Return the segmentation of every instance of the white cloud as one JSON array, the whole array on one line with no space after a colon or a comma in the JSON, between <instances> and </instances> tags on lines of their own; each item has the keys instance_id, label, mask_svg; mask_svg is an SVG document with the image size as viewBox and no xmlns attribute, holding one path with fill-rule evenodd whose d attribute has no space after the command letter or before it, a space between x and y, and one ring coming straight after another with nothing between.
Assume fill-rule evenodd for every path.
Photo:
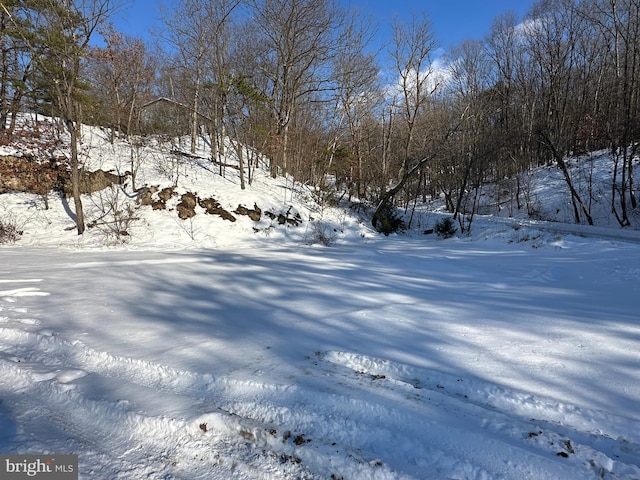
<instances>
[{"instance_id":1,"label":"white cloud","mask_svg":"<svg viewBox=\"0 0 640 480\"><path fill-rule=\"evenodd\" d=\"M396 73L391 76L391 80L387 82L387 86L384 90L386 98L391 101L395 98L399 98L403 96L406 87L415 94L418 84L423 94L437 94L447 85L451 78L451 73L450 64L443 55L443 51L438 51L439 55L424 69L418 73L413 69L406 71L401 75Z\"/></svg>"},{"instance_id":2,"label":"white cloud","mask_svg":"<svg viewBox=\"0 0 640 480\"><path fill-rule=\"evenodd\" d=\"M514 31L516 38L520 41L524 41L528 38L540 33L542 29L544 24L544 20L540 18L533 19L527 19L520 23L514 27Z\"/></svg>"}]
</instances>

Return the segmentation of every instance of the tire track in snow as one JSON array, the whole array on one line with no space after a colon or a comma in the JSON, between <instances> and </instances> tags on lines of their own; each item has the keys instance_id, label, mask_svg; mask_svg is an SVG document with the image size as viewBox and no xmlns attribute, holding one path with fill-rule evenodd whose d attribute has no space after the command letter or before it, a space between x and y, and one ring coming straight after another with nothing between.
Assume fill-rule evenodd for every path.
<instances>
[{"instance_id":1,"label":"tire track in snow","mask_svg":"<svg viewBox=\"0 0 640 480\"><path fill-rule=\"evenodd\" d=\"M70 342L53 335L29 332L20 329L0 327L0 338L11 343L3 350L31 361L40 362L50 367L85 370L89 373L97 373L106 377L120 379L153 389L195 395L206 392L209 388L215 385L214 378L210 375L205 375L174 369L155 363L128 357L117 356L90 348L79 341Z\"/></svg>"},{"instance_id":2,"label":"tire track in snow","mask_svg":"<svg viewBox=\"0 0 640 480\"><path fill-rule=\"evenodd\" d=\"M37 279L0 279L0 284L7 283L36 283L41 282L44 280L39 278Z\"/></svg>"},{"instance_id":3,"label":"tire track in snow","mask_svg":"<svg viewBox=\"0 0 640 480\"><path fill-rule=\"evenodd\" d=\"M312 451L306 443L301 441L304 432L314 431L312 427L317 419L317 400L290 385L270 385L254 381L242 381L179 370L137 359L116 356L90 348L78 341L68 342L57 336L44 335L13 328L0 328L0 337L5 341L0 346L0 365L15 362L32 373L36 370L45 371L48 377L31 377L27 385L40 381L60 386L68 377L72 379L70 385L58 387L65 391L74 392L73 381L86 375L96 374L122 382L127 382L167 394L187 396L208 406L208 410L200 415L178 423L178 427L169 430L196 429L201 424L207 424L207 432L224 432L226 441L232 443L251 444L265 455L277 462L279 474L267 478L314 478L305 471L305 465L311 464L315 470L327 471L327 445L320 445L318 451ZM73 418L75 436L92 445L83 434L89 421L81 418L106 418L109 424L141 427L149 422L149 418L138 416L122 417L121 405L110 402L96 404L76 394L74 401L68 402L70 410L75 402L86 407L85 413L77 418L72 411L61 413L52 422L63 426ZM395 475L387 468L351 449L350 453L339 452L336 462L341 466L329 470L360 472L356 478L375 478L375 473L386 473L382 478L411 478ZM161 433L165 437L159 447L166 443L166 426L155 428L151 424L135 437L135 442L144 445L147 435L155 436ZM330 395L322 398L322 402L328 401L337 416L350 400L341 395ZM358 431L357 422L346 422L347 431ZM130 440L122 438L116 444L131 444ZM35 392L34 397L57 396ZM330 429L324 433L330 440L334 438ZM300 408L290 409L291 398ZM282 468L290 471L290 476L282 476ZM322 424L334 426L328 417ZM255 472L247 478L261 478ZM13 383L17 385L19 376L14 375ZM232 452L221 458L238 456ZM112 437L108 431L99 436ZM4 371L5 379L13 376ZM356 411L361 407L352 402ZM314 435L315 446L320 443Z\"/></svg>"},{"instance_id":4,"label":"tire track in snow","mask_svg":"<svg viewBox=\"0 0 640 480\"><path fill-rule=\"evenodd\" d=\"M206 413L190 422L191 426L205 423L219 431L221 421L227 422L226 430L232 438L248 440L262 447L268 447L282 459L302 458L303 464L313 465L315 470L326 471L326 456L332 454L336 472L358 476L354 478L368 478L378 471L400 479L374 455L366 453L373 439L386 443L390 440L405 441L393 432L394 428L386 423L383 429L359 424L357 417L363 411L401 423L406 423L398 414L376 404L351 398L347 395L326 393L319 397L316 392L308 393L293 386L272 386L258 382L223 379L216 380L212 376L177 370L145 361L121 357L94 350L77 341L68 342L57 337L2 327L0 337L10 342L13 348L0 348L24 365L29 362L40 364L40 370L58 369L65 375L80 375L76 372L94 373L143 386L157 391L199 398L218 406L213 413ZM415 458L446 457L438 448L423 452L418 448L415 452ZM124 420L103 410L98 416L112 419L109 423L122 424ZM313 439L314 445L296 444L294 439L305 436ZM480 478L484 475L477 467L473 478ZM412 435L419 435L419 428L428 428L426 423L414 431ZM463 465L466 472L475 468L471 465ZM345 414L355 420L341 420ZM68 421L65 414L59 421ZM136 424L130 420L126 424Z\"/></svg>"},{"instance_id":5,"label":"tire track in snow","mask_svg":"<svg viewBox=\"0 0 640 480\"><path fill-rule=\"evenodd\" d=\"M19 297L48 296L49 292L44 292L35 287L25 287L23 288L15 288L7 290L0 290L0 300L3 300L0 304L0 312L6 311L6 315L0 315L0 324L8 323L18 314L27 314L27 309L17 306L16 303ZM0 279L0 286L7 284L39 283L43 279L26 279L18 280ZM25 325L38 325L40 321L30 318L17 318L18 322Z\"/></svg>"},{"instance_id":6,"label":"tire track in snow","mask_svg":"<svg viewBox=\"0 0 640 480\"><path fill-rule=\"evenodd\" d=\"M13 297L36 296L48 296L49 294L48 292L44 292L37 288L33 287L22 287L24 288L19 288L7 290L0 290L0 297Z\"/></svg>"},{"instance_id":7,"label":"tire track in snow","mask_svg":"<svg viewBox=\"0 0 640 480\"><path fill-rule=\"evenodd\" d=\"M288 399L288 407L283 407L282 399L262 396L255 402L237 401L233 411L238 414L277 424L296 425L299 430L309 433L313 441L321 444L316 451L309 449L305 455L299 454L306 464L319 465L322 458L330 461L345 478L367 478L376 473L375 466L383 467L389 476L379 478L401 478L398 471L403 471L412 478L443 478L447 474L453 478L532 478L562 478L569 479L597 478L590 465L578 470L575 464L558 460L555 454L516 442L499 432L489 432L475 419L478 428L469 428L466 407L455 413L449 412L443 419L443 406L452 405L450 399L438 406L406 391L415 387L406 384L402 387L395 386L385 391L371 384L376 378L367 379L351 370L347 372L338 365L323 361L324 355L318 353L316 375L331 378L329 391L301 389ZM371 469L364 476L356 467L366 465ZM403 451L402 455L388 456L390 445L393 452ZM313 458L315 452L323 452L324 457ZM505 466L504 455L511 460Z\"/></svg>"},{"instance_id":8,"label":"tire track in snow","mask_svg":"<svg viewBox=\"0 0 640 480\"><path fill-rule=\"evenodd\" d=\"M212 461L210 452L225 444L250 444L284 463L297 461L329 476L335 472L347 478L366 478L378 472L384 478L400 478L395 471L393 459L384 458L384 451L389 442L403 447L407 454L396 466L418 478L438 478L438 472L456 472L463 478L510 478L501 474L500 458L492 458L488 444L509 454L522 478L535 478L539 471L531 471L529 465L540 465L540 460L532 461L531 456L543 455L552 458L565 438L545 425L545 435L536 434L535 425L499 411L484 398L474 399L472 387L446 377L434 380L424 371L367 357L336 352L317 356L319 368L309 370L311 375L334 376L325 391L299 389L292 385L269 385L254 381L241 381L174 369L154 363L97 351L77 341L69 342L56 336L24 331L17 328L0 328L2 361L17 363L28 379L26 385L44 385L52 391L31 391L32 397L63 399L53 402L62 406L49 422L62 428L71 428L73 438L109 455L118 446L134 443L141 446L134 452L120 452L124 458L137 455L130 469L149 469L147 457L153 457L171 471L181 448L189 452L202 448L208 452L204 457ZM187 397L207 406L200 415L187 418L174 418L132 412L126 403L90 400L73 387L86 375L96 375L150 389L156 392ZM97 438L117 439L114 445L102 449L86 435L96 418L119 428L116 433L107 428ZM607 458L599 458L591 448L594 465L573 466L592 473L597 466L616 463ZM441 417L443 411L464 419L465 425L448 424ZM209 445L196 426L204 423L215 437ZM3 375L18 384L21 376L8 370ZM510 398L508 391L490 391L497 397ZM580 454L584 446L574 440L572 448ZM174 446L174 452L165 453L168 437ZM129 433L127 439L118 435L121 430ZM394 402L403 402L403 408L394 408ZM475 423L476 429L470 432L468 422ZM381 384L388 391L380 398ZM199 478L196 472L190 471L191 478ZM424 476L426 471L434 472L433 476ZM83 414L77 416L78 404ZM549 447L551 440L558 447ZM292 440L303 438L298 444Z\"/></svg>"},{"instance_id":9,"label":"tire track in snow","mask_svg":"<svg viewBox=\"0 0 640 480\"><path fill-rule=\"evenodd\" d=\"M562 433L555 424L524 421L517 413L518 404L536 406L534 401L490 385L475 385L442 375L435 378L427 371L360 355L332 352L311 357L314 366L306 368L316 387L309 390L292 385L272 385L253 380L244 381L170 368L156 363L95 350L78 341L67 341L56 335L24 330L25 324L0 328L0 371L5 383L22 386L16 405L33 398L17 414L27 431L38 431L37 422L29 417L40 408L42 399L48 399L52 412L44 423L67 433L71 445L91 446L87 457L105 465L115 457L123 459L120 468L128 472L121 478L172 475L176 478L229 478L242 470L246 478L259 478L258 471L268 463L276 473L261 478L288 478L283 471L302 478L313 478L304 466L326 478L333 475L349 478L437 478L453 472L461 478L512 478L515 471L522 478L540 478L540 456L546 456L550 471L565 474L564 478L597 478L602 470L610 478L629 478L639 470L598 452L570 429ZM81 389L83 378L93 382L92 375L111 380L110 387L119 382L149 389L157 394L187 397L187 402L200 405L186 414L154 414L136 409L130 395L121 402L88 398ZM574 452L568 460L554 456L568 438ZM384 454L390 443L407 453L404 458L392 459ZM505 455L492 455L498 449L513 459L508 469L502 464ZM492 405L489 398L511 401L516 406ZM207 423L207 432L200 431L198 425ZM199 460L180 463L181 457ZM541 411L550 411L552 407L546 404ZM123 445L138 445L126 451ZM627 445L633 455L634 444Z\"/></svg>"},{"instance_id":10,"label":"tire track in snow","mask_svg":"<svg viewBox=\"0 0 640 480\"><path fill-rule=\"evenodd\" d=\"M507 437L515 444L527 450L532 446L543 455L554 455L569 459L585 472L586 478L640 478L640 444L631 441L623 435L616 438L598 429L601 425L616 426L633 438L640 429L639 424L623 417L614 418L610 415L536 397L479 381L467 380L406 365L346 352L331 352L326 355L326 361L366 378L373 387L379 389L425 392L413 395L417 402L436 404L439 408L452 411L468 425L474 423L493 434Z\"/></svg>"},{"instance_id":11,"label":"tire track in snow","mask_svg":"<svg viewBox=\"0 0 640 480\"><path fill-rule=\"evenodd\" d=\"M224 383L217 386L212 376L177 370L150 362L118 356L92 349L77 341L69 342L51 333L31 332L15 327L21 319L11 318L11 327L0 327L0 396L20 430L21 442L28 444L34 453L53 450L79 453L81 470L90 474L91 478L130 478L237 479L314 478L291 457L261 447L267 444L255 435L249 443L250 430L261 430L255 423L224 411L215 406L215 400L225 388ZM86 395L87 385L101 384L103 378L113 390L125 384L131 393L143 386L156 394L171 394L173 400L182 395L187 397L186 404L207 398L200 415L188 410L187 415L150 415L142 409L135 409L127 398L117 401L90 398ZM51 439L64 439L62 444L51 445ZM206 433L198 427L204 423L208 425Z\"/></svg>"},{"instance_id":12,"label":"tire track in snow","mask_svg":"<svg viewBox=\"0 0 640 480\"><path fill-rule=\"evenodd\" d=\"M92 478L180 478L184 479L235 478L284 478L299 474L302 469L294 464L283 466L278 458L258 450L238 440L233 418L228 415L210 413L202 416L212 428L207 433L200 431L193 419L183 419L164 416L148 416L143 413L131 411L126 402L119 403L87 399L71 385L61 383L47 374L34 372L40 365L22 362L12 364L0 358L0 387L5 401L14 405L13 412L23 431L31 432L28 440L34 452L49 450L81 452L79 457L82 471L87 472L102 464L104 470L91 475ZM53 437L64 439L60 445L51 445L47 440L51 431L58 431ZM109 472L109 465L114 463L115 458L116 470L127 474ZM265 463L271 467L271 475L263 472ZM44 401L46 415L42 415Z\"/></svg>"}]
</instances>

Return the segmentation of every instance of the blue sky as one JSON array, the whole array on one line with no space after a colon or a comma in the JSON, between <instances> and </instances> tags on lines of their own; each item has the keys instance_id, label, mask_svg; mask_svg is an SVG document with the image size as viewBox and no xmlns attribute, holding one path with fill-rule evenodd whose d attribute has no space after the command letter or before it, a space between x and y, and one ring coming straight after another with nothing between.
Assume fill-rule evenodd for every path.
<instances>
[{"instance_id":1,"label":"blue sky","mask_svg":"<svg viewBox=\"0 0 640 480\"><path fill-rule=\"evenodd\" d=\"M370 11L374 17L381 25L381 33L388 35L389 30L384 28L384 24L389 25L395 16L404 20L410 20L413 13L420 14L425 11L431 20L438 44L445 49L469 39L482 39L489 31L495 17L507 11L514 11L520 18L527 13L533 2L525 0L338 0L344 4L350 4L359 10Z\"/></svg>"},{"instance_id":2,"label":"blue sky","mask_svg":"<svg viewBox=\"0 0 640 480\"><path fill-rule=\"evenodd\" d=\"M431 19L436 38L440 46L446 49L467 39L481 39L489 32L493 19L500 14L510 10L514 11L520 18L527 12L532 4L530 0L337 0L342 4L371 14L375 20L381 24L380 34L389 40L390 32L389 26L395 16L407 20L411 18L412 13L421 13L426 11ZM153 26L158 23L160 14L159 4L171 4L173 0L133 0L123 2L122 7L114 19L115 26L129 35L146 37Z\"/></svg>"}]
</instances>

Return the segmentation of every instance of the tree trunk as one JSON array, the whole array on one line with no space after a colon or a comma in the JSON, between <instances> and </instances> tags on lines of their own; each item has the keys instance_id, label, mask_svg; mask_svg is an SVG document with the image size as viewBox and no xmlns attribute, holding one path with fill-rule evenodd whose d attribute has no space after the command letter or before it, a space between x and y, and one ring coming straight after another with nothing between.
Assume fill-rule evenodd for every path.
<instances>
[{"instance_id":1,"label":"tree trunk","mask_svg":"<svg viewBox=\"0 0 640 480\"><path fill-rule=\"evenodd\" d=\"M633 160L635 157L637 151L638 145L637 143L634 143L631 148L631 151L629 157L630 159L628 165L628 174L627 176L629 184L629 191L631 206L634 210L637 206L637 202L634 190L633 164Z\"/></svg>"},{"instance_id":2,"label":"tree trunk","mask_svg":"<svg viewBox=\"0 0 640 480\"><path fill-rule=\"evenodd\" d=\"M194 95L193 108L192 117L191 132L191 136L190 153L195 154L196 150L196 146L198 123L198 119L199 97L199 80L196 84L196 89Z\"/></svg>"},{"instance_id":3,"label":"tree trunk","mask_svg":"<svg viewBox=\"0 0 640 480\"><path fill-rule=\"evenodd\" d=\"M556 158L557 163L563 174L564 179L568 186L570 191L574 210L574 214L576 223L580 224L580 217L578 209L578 205L585 216L589 225L593 225L593 220L588 210L574 186L564 159L560 157Z\"/></svg>"},{"instance_id":4,"label":"tree trunk","mask_svg":"<svg viewBox=\"0 0 640 480\"><path fill-rule=\"evenodd\" d=\"M238 159L239 172L240 180L240 187L243 191L246 187L245 186L244 159L243 150L244 147L240 141L236 141L236 152Z\"/></svg>"},{"instance_id":5,"label":"tree trunk","mask_svg":"<svg viewBox=\"0 0 640 480\"><path fill-rule=\"evenodd\" d=\"M459 211L461 210L462 203L467 186L469 178L471 173L471 170L474 160L473 154L469 154L461 182L455 207L454 212L453 219L456 220L459 214L464 212Z\"/></svg>"},{"instance_id":6,"label":"tree trunk","mask_svg":"<svg viewBox=\"0 0 640 480\"><path fill-rule=\"evenodd\" d=\"M78 235L82 235L85 230L85 226L82 201L81 202L80 179L80 165L78 153L79 133L79 125L71 120L67 120L66 124L71 136L71 157L70 166L71 170L72 192L75 207L77 231Z\"/></svg>"},{"instance_id":7,"label":"tree trunk","mask_svg":"<svg viewBox=\"0 0 640 480\"><path fill-rule=\"evenodd\" d=\"M433 155L422 159L413 167L409 171L405 172L398 182L383 194L373 215L372 224L375 227L382 211L390 200L402 189L409 179L411 179L415 173L420 171L424 165L432 159Z\"/></svg>"}]
</instances>

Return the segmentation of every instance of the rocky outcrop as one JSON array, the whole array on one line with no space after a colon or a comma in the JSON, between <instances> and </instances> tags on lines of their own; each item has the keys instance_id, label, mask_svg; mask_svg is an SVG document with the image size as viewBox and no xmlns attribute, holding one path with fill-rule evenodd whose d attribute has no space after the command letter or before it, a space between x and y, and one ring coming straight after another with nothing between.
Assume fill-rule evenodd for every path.
<instances>
[{"instance_id":1,"label":"rocky outcrop","mask_svg":"<svg viewBox=\"0 0 640 480\"><path fill-rule=\"evenodd\" d=\"M195 217L198 211L197 207L202 208L208 215L216 215L225 220L232 222L236 222L235 214L249 217L253 222L259 222L262 218L263 212L255 203L252 209L246 207L241 204L232 213L224 209L214 197L199 198L196 193L186 192L180 196L180 201L175 207L180 219L185 220ZM167 204L172 197L177 195L173 186L161 189L159 185L141 187L138 191L137 201L139 205L150 206L155 210L168 209ZM283 213L274 213L266 210L264 214L275 223L286 226L298 226L303 222L299 212L294 212L291 206ZM257 231L261 230L253 228Z\"/></svg>"},{"instance_id":2,"label":"rocky outcrop","mask_svg":"<svg viewBox=\"0 0 640 480\"><path fill-rule=\"evenodd\" d=\"M39 162L30 157L24 156L0 155L0 193L15 192L20 192L33 193L43 195L53 190L62 190L64 184L68 183L70 178L69 173L65 165L53 160L44 162Z\"/></svg>"},{"instance_id":3,"label":"rocky outcrop","mask_svg":"<svg viewBox=\"0 0 640 480\"><path fill-rule=\"evenodd\" d=\"M114 185L119 185L125 182L128 175L118 175L111 172L101 170L89 171L81 170L80 175L80 194L89 194L103 190ZM70 179L69 179L63 183L63 189L65 196L69 197L72 196L72 185Z\"/></svg>"},{"instance_id":4,"label":"rocky outcrop","mask_svg":"<svg viewBox=\"0 0 640 480\"><path fill-rule=\"evenodd\" d=\"M0 193L12 192L23 192L43 195L51 191L61 191L69 198L72 194L72 187L69 169L67 165L56 160L38 161L31 157L25 156L0 155ZM102 170L92 171L82 170L80 174L80 192L85 195L102 190L115 184L123 184L128 175L119 175Z\"/></svg>"}]
</instances>

